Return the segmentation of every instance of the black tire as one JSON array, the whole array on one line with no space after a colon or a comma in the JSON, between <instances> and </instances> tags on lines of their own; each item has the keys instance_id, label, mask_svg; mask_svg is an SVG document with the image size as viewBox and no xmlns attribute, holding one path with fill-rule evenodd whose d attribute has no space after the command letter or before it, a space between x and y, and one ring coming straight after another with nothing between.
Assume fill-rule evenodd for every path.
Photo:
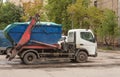
<instances>
[{"instance_id":1,"label":"black tire","mask_svg":"<svg viewBox=\"0 0 120 77\"><path fill-rule=\"evenodd\" d=\"M4 50L0 50L0 55L3 55L5 53Z\"/></svg>"},{"instance_id":2,"label":"black tire","mask_svg":"<svg viewBox=\"0 0 120 77\"><path fill-rule=\"evenodd\" d=\"M23 62L24 63L29 65L36 64L37 58L36 54L32 52L29 52L25 54L22 60Z\"/></svg>"},{"instance_id":3,"label":"black tire","mask_svg":"<svg viewBox=\"0 0 120 77\"><path fill-rule=\"evenodd\" d=\"M76 62L81 63L83 63L87 61L88 57L87 53L83 51L81 51L77 54L76 58Z\"/></svg>"}]
</instances>

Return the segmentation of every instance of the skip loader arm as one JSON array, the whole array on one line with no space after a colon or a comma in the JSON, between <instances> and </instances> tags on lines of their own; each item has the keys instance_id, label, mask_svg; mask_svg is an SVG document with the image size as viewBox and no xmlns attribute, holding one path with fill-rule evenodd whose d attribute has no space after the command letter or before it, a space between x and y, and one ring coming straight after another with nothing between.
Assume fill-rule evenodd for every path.
<instances>
[{"instance_id":1,"label":"skip loader arm","mask_svg":"<svg viewBox=\"0 0 120 77\"><path fill-rule=\"evenodd\" d=\"M31 31L32 29L35 25L38 19L39 15L37 14L36 13L35 17L32 18L30 23L27 28L23 34L21 38L15 47L13 47L13 49L8 53L10 54L7 54L6 58L8 58L8 60L12 60L17 54L17 52L21 47L27 43L28 43L28 42L30 39L31 35Z\"/></svg>"}]
</instances>

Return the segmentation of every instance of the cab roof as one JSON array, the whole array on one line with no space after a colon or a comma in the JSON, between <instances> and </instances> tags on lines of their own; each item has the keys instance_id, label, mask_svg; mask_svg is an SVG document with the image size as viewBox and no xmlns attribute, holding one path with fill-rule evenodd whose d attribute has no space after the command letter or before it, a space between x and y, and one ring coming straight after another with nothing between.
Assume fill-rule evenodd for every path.
<instances>
[{"instance_id":1,"label":"cab roof","mask_svg":"<svg viewBox=\"0 0 120 77\"><path fill-rule=\"evenodd\" d=\"M69 30L69 32L80 31L89 31L87 32L91 31L90 32L92 31L89 29L73 29Z\"/></svg>"}]
</instances>

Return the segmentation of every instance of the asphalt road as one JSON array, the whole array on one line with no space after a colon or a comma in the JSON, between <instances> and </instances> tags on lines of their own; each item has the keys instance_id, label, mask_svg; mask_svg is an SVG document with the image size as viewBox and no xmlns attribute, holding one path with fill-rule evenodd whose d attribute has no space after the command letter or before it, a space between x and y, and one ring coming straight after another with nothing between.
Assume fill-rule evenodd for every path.
<instances>
[{"instance_id":1,"label":"asphalt road","mask_svg":"<svg viewBox=\"0 0 120 77\"><path fill-rule=\"evenodd\" d=\"M88 62L84 63L72 63L68 61L64 60L60 61L48 61L46 62L47 61L37 64L39 65L26 65L22 64L19 58L17 58L12 61L8 61L6 60L4 55L1 55L0 58L0 77L120 77L120 51L109 51L111 52L107 51L109 52L98 52L98 57L94 58L90 58L89 57Z\"/></svg>"}]
</instances>

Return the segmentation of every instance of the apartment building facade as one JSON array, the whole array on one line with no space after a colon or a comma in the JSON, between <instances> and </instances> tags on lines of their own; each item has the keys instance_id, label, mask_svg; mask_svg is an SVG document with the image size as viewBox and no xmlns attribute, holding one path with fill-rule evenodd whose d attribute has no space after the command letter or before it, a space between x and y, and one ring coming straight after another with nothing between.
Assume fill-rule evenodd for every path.
<instances>
[{"instance_id":1,"label":"apartment building facade","mask_svg":"<svg viewBox=\"0 0 120 77\"><path fill-rule=\"evenodd\" d=\"M119 6L119 0L91 0L94 5L95 6L101 9L107 9L105 8L113 10L116 14L118 14Z\"/></svg>"},{"instance_id":2,"label":"apartment building facade","mask_svg":"<svg viewBox=\"0 0 120 77\"><path fill-rule=\"evenodd\" d=\"M22 3L30 2L34 2L36 0L8 0L6 1L16 4L14 5L18 5L22 6ZM47 0L40 0L43 5L45 5L47 2Z\"/></svg>"},{"instance_id":3,"label":"apartment building facade","mask_svg":"<svg viewBox=\"0 0 120 77\"><path fill-rule=\"evenodd\" d=\"M120 27L120 0L91 0L93 5L101 9L106 9L106 8L114 11L115 13L118 17L118 24Z\"/></svg>"}]
</instances>

